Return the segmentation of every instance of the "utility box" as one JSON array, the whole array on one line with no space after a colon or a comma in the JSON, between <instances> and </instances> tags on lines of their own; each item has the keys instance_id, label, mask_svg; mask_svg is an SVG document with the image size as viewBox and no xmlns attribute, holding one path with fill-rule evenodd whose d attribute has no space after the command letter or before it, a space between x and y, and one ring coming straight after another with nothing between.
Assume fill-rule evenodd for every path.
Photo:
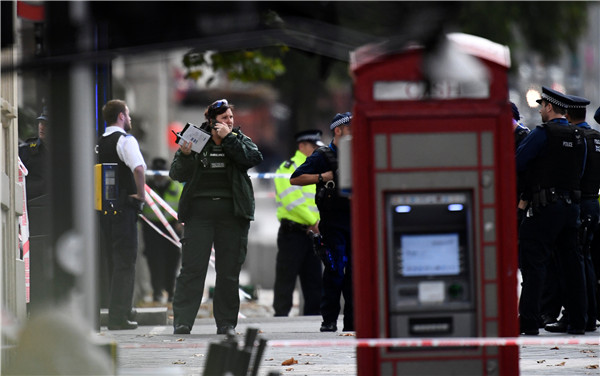
<instances>
[{"instance_id":1,"label":"utility box","mask_svg":"<svg viewBox=\"0 0 600 376\"><path fill-rule=\"evenodd\" d=\"M431 338L518 337L517 288L517 247L515 155L507 81L510 57L508 48L485 39L465 34L448 34L446 46L434 56L418 45L390 54L370 46L353 51L351 68L355 81L354 94L352 152L352 222L355 325L358 338ZM361 375L518 375L518 348L497 346L457 347L374 347L357 349L357 371Z\"/></svg>"}]
</instances>

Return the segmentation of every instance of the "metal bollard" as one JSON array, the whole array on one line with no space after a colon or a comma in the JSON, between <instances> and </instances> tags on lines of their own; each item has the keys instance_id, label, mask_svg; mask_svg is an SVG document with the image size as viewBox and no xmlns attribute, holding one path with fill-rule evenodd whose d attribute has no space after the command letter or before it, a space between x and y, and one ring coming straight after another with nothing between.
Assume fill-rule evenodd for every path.
<instances>
[{"instance_id":1,"label":"metal bollard","mask_svg":"<svg viewBox=\"0 0 600 376\"><path fill-rule=\"evenodd\" d=\"M254 328L248 328L246 334L245 342L243 347L238 349L238 345L235 336L228 335L221 343L214 343L210 344L203 374L205 376L244 376L248 375L251 362L253 359L251 375L257 375L262 355L266 346L267 340L260 338L258 347L254 346L258 333L258 329ZM255 347L257 349L254 355L253 354Z\"/></svg>"}]
</instances>

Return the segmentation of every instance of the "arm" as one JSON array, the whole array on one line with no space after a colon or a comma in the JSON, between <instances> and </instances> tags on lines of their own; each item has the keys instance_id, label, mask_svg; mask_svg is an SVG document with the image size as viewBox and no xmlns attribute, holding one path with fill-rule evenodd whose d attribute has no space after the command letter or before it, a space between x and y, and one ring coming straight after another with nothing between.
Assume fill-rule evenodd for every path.
<instances>
[{"instance_id":1,"label":"arm","mask_svg":"<svg viewBox=\"0 0 600 376\"><path fill-rule=\"evenodd\" d=\"M290 180L290 184L295 185L307 185L319 183L319 173L322 177L324 183L330 180L334 180L334 175L329 166L325 157L321 155L318 151L316 151L307 158L305 162L296 169L291 176Z\"/></svg>"},{"instance_id":2,"label":"arm","mask_svg":"<svg viewBox=\"0 0 600 376\"><path fill-rule=\"evenodd\" d=\"M145 171L144 166L140 165L133 170L133 173L136 185L137 193L133 197L141 201L145 201Z\"/></svg>"},{"instance_id":3,"label":"arm","mask_svg":"<svg viewBox=\"0 0 600 376\"><path fill-rule=\"evenodd\" d=\"M520 144L516 152L516 168L519 173L526 170L531 160L537 156L543 147L546 141L546 132L544 128L538 126L527 135Z\"/></svg>"},{"instance_id":4,"label":"arm","mask_svg":"<svg viewBox=\"0 0 600 376\"><path fill-rule=\"evenodd\" d=\"M295 177L290 178L290 184L295 185L301 185L301 186L313 184L317 184L319 181L319 174L310 174L302 174ZM334 179L332 171L327 171L321 174L324 183Z\"/></svg>"},{"instance_id":5,"label":"arm","mask_svg":"<svg viewBox=\"0 0 600 376\"><path fill-rule=\"evenodd\" d=\"M176 152L170 167L169 176L172 179L181 182L186 182L190 181L194 171L195 163L195 153L190 153L186 155L183 150L183 146ZM191 145L190 148L191 151Z\"/></svg>"}]
</instances>

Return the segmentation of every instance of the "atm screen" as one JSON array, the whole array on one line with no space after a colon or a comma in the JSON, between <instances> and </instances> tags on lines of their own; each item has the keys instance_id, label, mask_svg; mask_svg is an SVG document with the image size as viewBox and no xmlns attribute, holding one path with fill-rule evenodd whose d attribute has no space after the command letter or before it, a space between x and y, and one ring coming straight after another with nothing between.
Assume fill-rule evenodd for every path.
<instances>
[{"instance_id":1,"label":"atm screen","mask_svg":"<svg viewBox=\"0 0 600 376\"><path fill-rule=\"evenodd\" d=\"M459 275L460 271L460 246L458 233L445 233L443 234L402 234L400 240L400 255L401 265L400 272L403 277Z\"/></svg>"}]
</instances>

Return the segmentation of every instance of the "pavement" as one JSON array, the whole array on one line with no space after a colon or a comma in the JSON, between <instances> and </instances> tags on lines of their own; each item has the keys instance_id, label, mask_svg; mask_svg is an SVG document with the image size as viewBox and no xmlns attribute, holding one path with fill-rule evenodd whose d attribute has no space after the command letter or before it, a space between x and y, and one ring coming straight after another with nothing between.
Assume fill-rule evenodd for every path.
<instances>
[{"instance_id":1,"label":"pavement","mask_svg":"<svg viewBox=\"0 0 600 376\"><path fill-rule=\"evenodd\" d=\"M294 307L290 317L273 317L270 307L272 295L262 290L258 301L242 303L241 310L243 317L239 319L234 340L241 349L249 328L258 329L258 337L268 341L255 371L257 375L356 375L356 348L341 341L353 342L356 338L354 332L319 333L321 318L317 316L297 316L298 308ZM167 308L167 323L163 325L143 325L134 330L108 331L104 325L99 332L94 334L99 342L114 343L115 374L122 375L203 375L210 345L224 342L226 335L217 335L214 320L210 315L210 302L203 305L190 335L173 335L172 312ZM600 331L588 332L583 337L550 333L542 329L539 336L525 338L592 338L593 344L571 345L519 345L519 367L521 376L572 375L600 375L599 360ZM289 340L301 342L301 346L282 346ZM338 346L322 346L326 341L335 342ZM337 327L343 326L341 316ZM255 345L253 355L258 351Z\"/></svg>"}]
</instances>

